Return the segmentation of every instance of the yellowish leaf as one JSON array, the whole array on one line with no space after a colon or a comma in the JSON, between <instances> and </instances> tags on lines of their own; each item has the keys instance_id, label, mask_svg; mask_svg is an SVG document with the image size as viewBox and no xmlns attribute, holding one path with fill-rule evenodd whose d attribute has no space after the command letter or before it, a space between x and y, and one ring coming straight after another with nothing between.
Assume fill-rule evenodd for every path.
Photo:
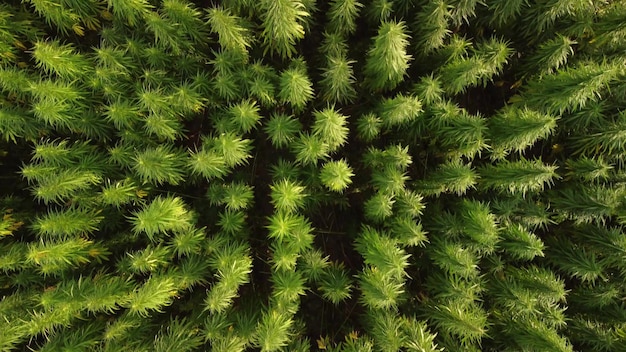
<instances>
[{"instance_id":1,"label":"yellowish leaf","mask_svg":"<svg viewBox=\"0 0 626 352\"><path fill-rule=\"evenodd\" d=\"M316 340L318 347L318 349L322 350L326 350L329 342L329 338L327 336L325 337L320 337L320 338Z\"/></svg>"},{"instance_id":2,"label":"yellowish leaf","mask_svg":"<svg viewBox=\"0 0 626 352\"><path fill-rule=\"evenodd\" d=\"M17 40L15 40L14 43L14 45L18 48L22 50L27 50L27 48L21 41Z\"/></svg>"},{"instance_id":3,"label":"yellowish leaf","mask_svg":"<svg viewBox=\"0 0 626 352\"><path fill-rule=\"evenodd\" d=\"M103 10L101 13L101 17L105 19L106 20L113 20L113 15L107 10Z\"/></svg>"},{"instance_id":4,"label":"yellowish leaf","mask_svg":"<svg viewBox=\"0 0 626 352\"><path fill-rule=\"evenodd\" d=\"M508 103L513 103L522 102L523 100L521 96L519 95L515 95L510 98L509 97Z\"/></svg>"},{"instance_id":5,"label":"yellowish leaf","mask_svg":"<svg viewBox=\"0 0 626 352\"><path fill-rule=\"evenodd\" d=\"M84 28L78 24L74 24L72 27L72 29L76 34L80 36L84 36Z\"/></svg>"}]
</instances>

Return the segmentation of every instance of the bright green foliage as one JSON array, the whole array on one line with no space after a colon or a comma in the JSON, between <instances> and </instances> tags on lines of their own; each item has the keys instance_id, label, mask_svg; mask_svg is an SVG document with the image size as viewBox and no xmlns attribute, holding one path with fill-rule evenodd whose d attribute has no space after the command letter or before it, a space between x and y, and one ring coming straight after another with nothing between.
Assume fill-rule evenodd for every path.
<instances>
[{"instance_id":1,"label":"bright green foliage","mask_svg":"<svg viewBox=\"0 0 626 352\"><path fill-rule=\"evenodd\" d=\"M128 312L132 315L147 316L154 311L159 312L166 306L171 304L174 296L176 295L176 289L173 278L166 276L159 277L157 276L152 276L143 285L132 292L129 296L129 300L127 304Z\"/></svg>"},{"instance_id":2,"label":"bright green foliage","mask_svg":"<svg viewBox=\"0 0 626 352\"><path fill-rule=\"evenodd\" d=\"M486 140L487 129L486 120L478 116L469 114L466 110L448 102L436 103L430 112L431 117L427 118L428 124L428 128L434 130L440 140L440 142L447 150L448 156L452 158L464 157L473 158L487 147Z\"/></svg>"},{"instance_id":3,"label":"bright green foliage","mask_svg":"<svg viewBox=\"0 0 626 352\"><path fill-rule=\"evenodd\" d=\"M162 352L176 350L176 351L187 352L195 350L203 344L203 338L199 333L199 329L192 323L174 318L169 323L167 328L161 330L154 342L154 352Z\"/></svg>"},{"instance_id":4,"label":"bright green foliage","mask_svg":"<svg viewBox=\"0 0 626 352\"><path fill-rule=\"evenodd\" d=\"M423 50L425 55L441 47L445 44L445 39L449 36L452 31L448 28L451 15L449 4L443 0L434 0L427 3L417 14L417 24L418 28L416 38L419 48Z\"/></svg>"},{"instance_id":5,"label":"bright green foliage","mask_svg":"<svg viewBox=\"0 0 626 352\"><path fill-rule=\"evenodd\" d=\"M393 98L384 100L380 107L380 111L379 113L382 119L383 124L386 128L397 127L412 121L418 117L422 111L422 105L417 97L409 96L399 95Z\"/></svg>"},{"instance_id":6,"label":"bright green foliage","mask_svg":"<svg viewBox=\"0 0 626 352\"><path fill-rule=\"evenodd\" d=\"M75 239L55 240L42 242L29 246L28 253L26 254L25 263L35 266L45 275L50 275L62 273L65 270L94 261L99 261L106 257L107 253L106 249L100 246L92 241L81 238L73 238Z\"/></svg>"},{"instance_id":7,"label":"bright green foliage","mask_svg":"<svg viewBox=\"0 0 626 352\"><path fill-rule=\"evenodd\" d=\"M264 129L270 138L271 141L274 146L279 148L287 146L295 139L297 133L301 131L302 127L300 122L292 116L290 116L283 114L277 114L272 116L267 122Z\"/></svg>"},{"instance_id":8,"label":"bright green foliage","mask_svg":"<svg viewBox=\"0 0 626 352\"><path fill-rule=\"evenodd\" d=\"M605 222L608 218L617 214L617 210L621 203L621 197L624 191L621 187L617 188L608 188L604 186L577 184L575 188L571 186L554 192L554 199L555 207L562 216L567 219L573 220L578 223L585 223L594 221Z\"/></svg>"},{"instance_id":9,"label":"bright green foliage","mask_svg":"<svg viewBox=\"0 0 626 352\"><path fill-rule=\"evenodd\" d=\"M402 278L405 274L405 269L408 265L408 260L409 256L402 250L396 247L394 240L385 234L383 234L371 227L364 227L361 232L361 236L356 240L355 244L357 251L362 254L366 263L388 275L394 278Z\"/></svg>"},{"instance_id":10,"label":"bright green foliage","mask_svg":"<svg viewBox=\"0 0 626 352\"><path fill-rule=\"evenodd\" d=\"M27 73L23 71L16 68L5 68L3 67L0 71L0 87L8 93L16 95L18 97L24 97L30 83L30 81L33 77Z\"/></svg>"},{"instance_id":11,"label":"bright green foliage","mask_svg":"<svg viewBox=\"0 0 626 352\"><path fill-rule=\"evenodd\" d=\"M131 127L138 122L139 118L139 110L136 106L131 105L129 101L120 100L112 102L105 107L105 118L109 121L113 123L118 130Z\"/></svg>"},{"instance_id":12,"label":"bright green foliage","mask_svg":"<svg viewBox=\"0 0 626 352\"><path fill-rule=\"evenodd\" d=\"M458 94L463 92L469 87L481 85L486 85L494 75L500 73L507 62L512 53L507 43L496 40L491 41L478 44L474 51L474 55L468 58L453 61L441 69L441 78L445 87L448 87L447 92L451 94Z\"/></svg>"},{"instance_id":13,"label":"bright green foliage","mask_svg":"<svg viewBox=\"0 0 626 352\"><path fill-rule=\"evenodd\" d=\"M414 90L422 101L429 105L441 102L444 92L441 86L439 79L432 76L426 76L421 78L414 88Z\"/></svg>"},{"instance_id":14,"label":"bright green foliage","mask_svg":"<svg viewBox=\"0 0 626 352\"><path fill-rule=\"evenodd\" d=\"M512 224L502 231L502 233L504 240L500 242L500 246L504 249L507 254L516 259L525 260L531 260L538 256L543 257L544 255L544 243L534 234L525 229L524 227L518 224L516 225Z\"/></svg>"},{"instance_id":15,"label":"bright green foliage","mask_svg":"<svg viewBox=\"0 0 626 352\"><path fill-rule=\"evenodd\" d=\"M377 311L371 310L368 315L368 324L369 331L373 337L375 345L379 348L380 351L396 351L401 349L403 334L401 317L386 310Z\"/></svg>"},{"instance_id":16,"label":"bright green foliage","mask_svg":"<svg viewBox=\"0 0 626 352\"><path fill-rule=\"evenodd\" d=\"M412 164L412 158L409 152L408 147L404 147L400 145L392 145L384 150L380 150L375 148L370 148L365 155L364 160L368 166L374 169L387 165L391 168L399 169L401 171L405 171L408 166Z\"/></svg>"},{"instance_id":17,"label":"bright green foliage","mask_svg":"<svg viewBox=\"0 0 626 352\"><path fill-rule=\"evenodd\" d=\"M252 260L244 246L234 245L227 245L217 250L211 259L211 265L217 272L217 281L208 292L205 301L206 309L212 313L219 313L223 312L231 306L238 293L239 287L249 281L249 275L252 270Z\"/></svg>"},{"instance_id":18,"label":"bright green foliage","mask_svg":"<svg viewBox=\"0 0 626 352\"><path fill-rule=\"evenodd\" d=\"M359 285L362 291L361 301L366 307L374 309L388 309L398 306L404 292L403 282L392 276L386 275L386 273L374 267L365 267L359 277Z\"/></svg>"},{"instance_id":19,"label":"bright green foliage","mask_svg":"<svg viewBox=\"0 0 626 352\"><path fill-rule=\"evenodd\" d=\"M552 134L556 126L556 120L553 116L545 115L525 109L523 110L514 108L503 111L489 121L490 125L489 129L492 134L492 142L495 156L505 153L510 150L517 152L521 152L528 147L534 145L536 141L547 137Z\"/></svg>"},{"instance_id":20,"label":"bright green foliage","mask_svg":"<svg viewBox=\"0 0 626 352\"><path fill-rule=\"evenodd\" d=\"M603 273L605 270L606 261L601 259L597 254L584 248L575 248L572 243L563 239L558 239L550 243L549 254L561 254L554 257L550 256L552 262L561 270L567 273L572 277L579 279L584 282L588 281L593 283L597 280L607 280Z\"/></svg>"},{"instance_id":21,"label":"bright green foliage","mask_svg":"<svg viewBox=\"0 0 626 352\"><path fill-rule=\"evenodd\" d=\"M255 338L256 342L261 349L261 351L274 351L286 345L289 338L289 330L293 323L293 321L287 313L279 312L275 310L270 310L263 315L255 333Z\"/></svg>"},{"instance_id":22,"label":"bright green foliage","mask_svg":"<svg viewBox=\"0 0 626 352\"><path fill-rule=\"evenodd\" d=\"M478 4L484 4L479 0L453 0L450 2L451 8L451 18L454 24L459 25L464 22L469 23L472 18L476 16L476 8Z\"/></svg>"},{"instance_id":23,"label":"bright green foliage","mask_svg":"<svg viewBox=\"0 0 626 352\"><path fill-rule=\"evenodd\" d=\"M211 150L223 157L225 165L230 168L242 165L247 163L247 159L251 157L251 151L250 140L241 138L241 137L234 133L223 133L218 137L214 138L209 142L212 146Z\"/></svg>"},{"instance_id":24,"label":"bright green foliage","mask_svg":"<svg viewBox=\"0 0 626 352\"><path fill-rule=\"evenodd\" d=\"M398 239L400 244L408 246L424 246L428 240L421 224L416 222L415 220L408 216L404 216L395 218L391 224L391 233Z\"/></svg>"},{"instance_id":25,"label":"bright green foliage","mask_svg":"<svg viewBox=\"0 0 626 352\"><path fill-rule=\"evenodd\" d=\"M180 31L173 28L175 28L165 16L156 12L148 12L144 18L145 24L149 34L150 32L155 40L155 44L159 46L168 46L173 52L177 54L190 48L192 44L184 38L184 34Z\"/></svg>"},{"instance_id":26,"label":"bright green foliage","mask_svg":"<svg viewBox=\"0 0 626 352\"><path fill-rule=\"evenodd\" d=\"M431 255L435 264L451 276L458 276L464 278L475 278L478 273L478 257L470 250L467 247L460 244L444 240L439 240L434 242L434 247Z\"/></svg>"},{"instance_id":27,"label":"bright green foliage","mask_svg":"<svg viewBox=\"0 0 626 352\"><path fill-rule=\"evenodd\" d=\"M334 304L338 304L351 297L351 292L352 286L351 281L344 268L340 265L331 265L319 279L319 289L322 293L323 297L327 299Z\"/></svg>"},{"instance_id":28,"label":"bright green foliage","mask_svg":"<svg viewBox=\"0 0 626 352\"><path fill-rule=\"evenodd\" d=\"M103 218L87 211L83 209L68 209L70 210L59 212L49 212L46 216L36 219L33 228L41 237L48 238L55 238L67 236L72 236L90 233L98 229L98 225Z\"/></svg>"},{"instance_id":29,"label":"bright green foliage","mask_svg":"<svg viewBox=\"0 0 626 352\"><path fill-rule=\"evenodd\" d=\"M331 352L416 351L626 351L624 295L626 291L626 153L626 68L626 5L620 1L539 0L328 0L229 0L208 2L184 0L9 0L0 5L0 311L0 351L327 351Z\"/></svg>"},{"instance_id":30,"label":"bright green foliage","mask_svg":"<svg viewBox=\"0 0 626 352\"><path fill-rule=\"evenodd\" d=\"M159 147L147 149L136 154L134 158L134 169L140 177L143 182L147 183L162 184L167 182L175 185L184 180L184 165L182 162L185 155L167 147L159 146Z\"/></svg>"},{"instance_id":31,"label":"bright green foliage","mask_svg":"<svg viewBox=\"0 0 626 352\"><path fill-rule=\"evenodd\" d=\"M289 103L293 108L294 110L299 111L303 110L307 102L313 98L314 92L312 87L312 83L306 73L306 65L304 61L299 59L292 61L290 68L280 73L280 80L278 96L283 105Z\"/></svg>"},{"instance_id":32,"label":"bright green foliage","mask_svg":"<svg viewBox=\"0 0 626 352\"><path fill-rule=\"evenodd\" d=\"M486 312L482 311L476 304L465 304L452 300L448 300L436 305L431 308L432 320L434 324L440 331L458 338L462 346L468 346L479 341L487 333L487 317Z\"/></svg>"},{"instance_id":33,"label":"bright green foliage","mask_svg":"<svg viewBox=\"0 0 626 352\"><path fill-rule=\"evenodd\" d=\"M45 173L34 188L33 193L34 197L46 203L60 203L76 196L82 191L86 190L101 182L101 178L94 172L71 169L48 168L44 171ZM28 179L28 169L23 169L22 172Z\"/></svg>"},{"instance_id":34,"label":"bright green foliage","mask_svg":"<svg viewBox=\"0 0 626 352\"><path fill-rule=\"evenodd\" d=\"M180 32L196 44L201 44L205 39L207 34L204 28L202 18L201 19L202 14L193 4L185 0L164 0L162 6L162 11L169 22L177 27Z\"/></svg>"},{"instance_id":35,"label":"bright green foliage","mask_svg":"<svg viewBox=\"0 0 626 352\"><path fill-rule=\"evenodd\" d=\"M240 183L230 183L232 184L225 185L222 196L222 200L217 203L221 204L224 203L227 209L237 210L242 209L250 208L254 195L252 187L246 184Z\"/></svg>"},{"instance_id":36,"label":"bright green foliage","mask_svg":"<svg viewBox=\"0 0 626 352\"><path fill-rule=\"evenodd\" d=\"M357 120L357 130L359 138L365 141L370 141L377 137L380 134L381 130L382 121L379 117L372 113L367 114L362 116Z\"/></svg>"},{"instance_id":37,"label":"bright green foliage","mask_svg":"<svg viewBox=\"0 0 626 352\"><path fill-rule=\"evenodd\" d=\"M566 64L569 57L574 54L573 48L572 46L578 43L566 37L560 35L555 38L551 39L540 46L536 54L529 61L534 69L539 69L545 73L551 73L558 69Z\"/></svg>"},{"instance_id":38,"label":"bright green foliage","mask_svg":"<svg viewBox=\"0 0 626 352\"><path fill-rule=\"evenodd\" d=\"M236 78L234 74L230 72L225 73L219 73L215 76L215 80L211 81L213 90L214 90L219 98L229 101L235 101L241 94L241 88L236 83Z\"/></svg>"},{"instance_id":39,"label":"bright green foliage","mask_svg":"<svg viewBox=\"0 0 626 352\"><path fill-rule=\"evenodd\" d=\"M254 129L255 129L257 124L260 124L261 117L259 113L259 109L254 102L247 100L233 106L229 108L228 113L233 125L237 128L239 133L248 133Z\"/></svg>"},{"instance_id":40,"label":"bright green foliage","mask_svg":"<svg viewBox=\"0 0 626 352\"><path fill-rule=\"evenodd\" d=\"M499 241L498 225L494 215L490 213L490 209L486 204L474 201L465 200L460 206L460 219L463 225L463 234L471 240L467 243L472 247L476 247L475 252L480 253L490 254L494 252Z\"/></svg>"},{"instance_id":41,"label":"bright green foliage","mask_svg":"<svg viewBox=\"0 0 626 352\"><path fill-rule=\"evenodd\" d=\"M128 1L122 0L107 0L108 6L112 11L112 13L125 22L129 25L133 27L139 23L150 11L152 8L148 0L132 0Z\"/></svg>"},{"instance_id":42,"label":"bright green foliage","mask_svg":"<svg viewBox=\"0 0 626 352\"><path fill-rule=\"evenodd\" d=\"M583 181L599 181L608 179L613 166L606 163L602 158L592 159L585 157L576 160L572 159L567 160L567 165L568 171L567 176L575 179L579 179Z\"/></svg>"},{"instance_id":43,"label":"bright green foliage","mask_svg":"<svg viewBox=\"0 0 626 352\"><path fill-rule=\"evenodd\" d=\"M179 257L186 255L196 254L200 252L204 243L205 237L203 229L194 229L192 230L175 233L170 243L169 248L175 252Z\"/></svg>"},{"instance_id":44,"label":"bright green foliage","mask_svg":"<svg viewBox=\"0 0 626 352\"><path fill-rule=\"evenodd\" d=\"M139 211L134 213L130 220L133 225L133 231L136 233L145 233L152 241L156 235L168 232L178 232L188 230L192 225L191 214L186 210L182 199L169 197L157 197L149 204Z\"/></svg>"},{"instance_id":45,"label":"bright green foliage","mask_svg":"<svg viewBox=\"0 0 626 352\"><path fill-rule=\"evenodd\" d=\"M546 185L550 186L558 176L556 172L557 167L543 164L540 160L529 160L523 159L516 162L503 161L495 165L489 165L478 171L481 178L480 184L486 187L498 190L507 191L514 194L519 192L523 195L529 192L536 192L544 189Z\"/></svg>"},{"instance_id":46,"label":"bright green foliage","mask_svg":"<svg viewBox=\"0 0 626 352\"><path fill-rule=\"evenodd\" d=\"M222 177L228 170L224 157L214 151L203 149L197 152L191 152L190 158L188 162L192 174L196 175L200 175L208 179Z\"/></svg>"},{"instance_id":47,"label":"bright green foliage","mask_svg":"<svg viewBox=\"0 0 626 352\"><path fill-rule=\"evenodd\" d=\"M323 95L326 101L333 103L335 102L346 103L353 101L356 97L356 90L354 87L356 80L354 76L353 66L356 62L348 59L342 56L332 56L334 57L329 57L327 66L322 74L322 79L320 82Z\"/></svg>"},{"instance_id":48,"label":"bright green foliage","mask_svg":"<svg viewBox=\"0 0 626 352\"><path fill-rule=\"evenodd\" d=\"M409 351L434 352L441 351L435 342L436 335L430 332L427 327L426 323L422 321L418 321L414 318L405 318L403 326L406 335L406 339L404 343L406 349Z\"/></svg>"},{"instance_id":49,"label":"bright green foliage","mask_svg":"<svg viewBox=\"0 0 626 352\"><path fill-rule=\"evenodd\" d=\"M356 18L364 5L355 0L335 0L331 2L330 9L327 14L329 21L328 27L331 32L343 34L352 34L356 29Z\"/></svg>"},{"instance_id":50,"label":"bright green foliage","mask_svg":"<svg viewBox=\"0 0 626 352\"><path fill-rule=\"evenodd\" d=\"M269 237L281 242L290 242L294 244L298 243L299 239L298 237L309 237L312 230L309 222L304 217L284 212L276 212L269 220L269 225L267 226L269 233L268 232Z\"/></svg>"},{"instance_id":51,"label":"bright green foliage","mask_svg":"<svg viewBox=\"0 0 626 352\"><path fill-rule=\"evenodd\" d=\"M316 136L305 133L301 133L299 137L292 145L296 160L303 164L317 164L319 160L328 157L329 149L330 149L329 145Z\"/></svg>"},{"instance_id":52,"label":"bright green foliage","mask_svg":"<svg viewBox=\"0 0 626 352\"><path fill-rule=\"evenodd\" d=\"M55 41L51 42L37 42L33 51L33 56L37 64L37 67L49 74L54 74L60 78L67 79L76 79L88 73L89 63L83 56L79 54L70 46L61 44Z\"/></svg>"},{"instance_id":53,"label":"bright green foliage","mask_svg":"<svg viewBox=\"0 0 626 352\"><path fill-rule=\"evenodd\" d=\"M271 262L273 271L293 271L296 267L299 256L298 250L294 246L284 243L276 242L271 246L272 252L272 262ZM278 301L290 305L296 303L295 300L284 300Z\"/></svg>"},{"instance_id":54,"label":"bright green foliage","mask_svg":"<svg viewBox=\"0 0 626 352\"><path fill-rule=\"evenodd\" d=\"M160 115L157 113L150 113L144 121L144 128L147 133L158 138L162 140L176 140L180 134L181 126L176 120L165 115Z\"/></svg>"},{"instance_id":55,"label":"bright green foliage","mask_svg":"<svg viewBox=\"0 0 626 352\"><path fill-rule=\"evenodd\" d=\"M244 230L245 220L245 213L235 210L227 209L219 214L219 219L217 223L221 228L224 233L232 236L237 234Z\"/></svg>"},{"instance_id":56,"label":"bright green foliage","mask_svg":"<svg viewBox=\"0 0 626 352\"><path fill-rule=\"evenodd\" d=\"M489 3L489 10L492 11L491 21L497 23L498 25L502 25L508 22L516 16L520 14L522 8L528 6L528 2L525 0L513 0L509 1L494 1Z\"/></svg>"},{"instance_id":57,"label":"bright green foliage","mask_svg":"<svg viewBox=\"0 0 626 352\"><path fill-rule=\"evenodd\" d=\"M327 58L339 57L343 57L347 55L349 46L346 40L345 36L338 33L328 32L324 32L323 36L323 40L319 50L322 52L327 53Z\"/></svg>"},{"instance_id":58,"label":"bright green foliage","mask_svg":"<svg viewBox=\"0 0 626 352\"><path fill-rule=\"evenodd\" d=\"M208 10L208 21L212 32L218 35L220 45L223 49L246 52L250 46L249 38L249 34L246 28L241 23L241 19L234 15L227 9L223 9L218 7L215 7Z\"/></svg>"},{"instance_id":59,"label":"bright green foliage","mask_svg":"<svg viewBox=\"0 0 626 352\"><path fill-rule=\"evenodd\" d=\"M304 295L304 281L299 272L288 270L277 270L272 277L273 287L273 299L279 302L293 302L298 300L300 295Z\"/></svg>"},{"instance_id":60,"label":"bright green foliage","mask_svg":"<svg viewBox=\"0 0 626 352\"><path fill-rule=\"evenodd\" d=\"M146 249L136 252L128 253L128 261L129 271L140 274L147 274L162 268L166 265L170 254L167 248L159 247L154 248L148 247Z\"/></svg>"},{"instance_id":61,"label":"bright green foliage","mask_svg":"<svg viewBox=\"0 0 626 352\"><path fill-rule=\"evenodd\" d=\"M2 134L2 139L7 142L15 142L19 137L27 140L32 140L36 138L37 131L40 127L39 124L29 120L25 111L17 110L8 110L2 109L0 112L0 130Z\"/></svg>"},{"instance_id":62,"label":"bright green foliage","mask_svg":"<svg viewBox=\"0 0 626 352\"><path fill-rule=\"evenodd\" d=\"M266 52L277 53L283 58L291 57L296 51L295 46L297 42L304 37L305 33L304 28L302 23L309 14L303 2L296 0L280 0L276 1L268 0L262 0L259 5L263 11L263 40Z\"/></svg>"},{"instance_id":63,"label":"bright green foliage","mask_svg":"<svg viewBox=\"0 0 626 352\"><path fill-rule=\"evenodd\" d=\"M315 112L314 115L315 120L312 129L313 136L317 137L324 143L328 145L330 150L333 151L337 149L346 143L349 131L346 126L347 122L347 117L332 109L323 109L325 110Z\"/></svg>"},{"instance_id":64,"label":"bright green foliage","mask_svg":"<svg viewBox=\"0 0 626 352\"><path fill-rule=\"evenodd\" d=\"M302 271L306 277L309 277L311 281L319 281L321 277L325 272L325 271L331 264L328 257L329 256L323 257L323 253L319 250L315 249L316 250L308 250L304 252L301 256L302 260Z\"/></svg>"},{"instance_id":65,"label":"bright green foliage","mask_svg":"<svg viewBox=\"0 0 626 352\"><path fill-rule=\"evenodd\" d=\"M378 192L366 201L364 205L366 217L370 220L378 223L382 222L393 214L393 206L395 202L393 196Z\"/></svg>"},{"instance_id":66,"label":"bright green foliage","mask_svg":"<svg viewBox=\"0 0 626 352\"><path fill-rule=\"evenodd\" d=\"M526 269L514 269L506 273L508 275L506 279L499 279L492 282L498 287L508 287L508 291L500 291L494 298L498 310L513 308L518 313L504 316L498 320L502 326L510 326L515 329L522 328L520 334L513 336L511 328L505 328L501 331L506 337L511 339L512 344L522 346L532 345L542 349L547 348L554 350L572 351L566 339L558 336L557 329L566 324L563 320L563 309L557 305L565 298L565 286L552 273L533 267ZM537 314L545 314L546 319L540 323L530 324L536 321Z\"/></svg>"},{"instance_id":67,"label":"bright green foliage","mask_svg":"<svg viewBox=\"0 0 626 352\"><path fill-rule=\"evenodd\" d=\"M471 169L470 165L463 164L459 161L449 162L441 165L424 179L420 186L424 193L438 195L445 192L454 193L458 195L463 195L469 190L474 188L478 180L478 176L475 171Z\"/></svg>"},{"instance_id":68,"label":"bright green foliage","mask_svg":"<svg viewBox=\"0 0 626 352\"><path fill-rule=\"evenodd\" d=\"M259 101L261 105L266 106L274 106L276 103L276 99L274 93L275 87L269 79L262 76L258 77L254 77L248 89L251 96L255 97Z\"/></svg>"},{"instance_id":69,"label":"bright green foliage","mask_svg":"<svg viewBox=\"0 0 626 352\"><path fill-rule=\"evenodd\" d=\"M352 168L349 166L345 160L335 161L329 162L323 165L320 173L320 177L323 184L328 188L333 191L340 192L349 186L352 182L350 177L354 176Z\"/></svg>"},{"instance_id":70,"label":"bright green foliage","mask_svg":"<svg viewBox=\"0 0 626 352\"><path fill-rule=\"evenodd\" d=\"M75 34L82 36L84 32L83 22L94 30L99 24L98 20L92 17L94 10L97 11L94 3L90 2L82 8L88 12L80 11L79 13L77 8L72 8L72 2L59 3L48 0L28 0L33 9L39 16L43 17L48 25L53 25L57 27L58 31L65 35L70 34L70 29Z\"/></svg>"},{"instance_id":71,"label":"bright green foliage","mask_svg":"<svg viewBox=\"0 0 626 352\"><path fill-rule=\"evenodd\" d=\"M595 128L587 135L581 137L573 141L573 143L577 148L576 153L591 156L600 156L604 155L621 158L619 151L622 149L625 142L624 137L624 124L621 120L617 122L602 126L602 128Z\"/></svg>"},{"instance_id":72,"label":"bright green foliage","mask_svg":"<svg viewBox=\"0 0 626 352\"><path fill-rule=\"evenodd\" d=\"M407 52L407 47L409 43L406 25L402 22L395 22L391 21L381 23L376 37L368 52L364 72L367 78L368 86L373 90L387 90L395 88L403 80L409 66L409 62L412 57Z\"/></svg>"},{"instance_id":73,"label":"bright green foliage","mask_svg":"<svg viewBox=\"0 0 626 352\"><path fill-rule=\"evenodd\" d=\"M578 110L583 108L587 105L600 99L610 83L614 81L620 73L621 69L620 64L610 61L601 63L582 62L573 67L562 70L541 80L534 80L529 83L525 92L525 100L529 106L553 114L561 114Z\"/></svg>"},{"instance_id":74,"label":"bright green foliage","mask_svg":"<svg viewBox=\"0 0 626 352\"><path fill-rule=\"evenodd\" d=\"M382 193L391 195L395 195L401 192L405 188L405 184L409 177L403 171L393 167L386 167L381 170L377 170L373 171L372 176L372 184L374 188Z\"/></svg>"},{"instance_id":75,"label":"bright green foliage","mask_svg":"<svg viewBox=\"0 0 626 352\"><path fill-rule=\"evenodd\" d=\"M305 187L295 182L285 179L284 179L270 186L271 192L272 203L277 211L290 213L295 212L304 205L304 201L307 194L305 192Z\"/></svg>"}]
</instances>

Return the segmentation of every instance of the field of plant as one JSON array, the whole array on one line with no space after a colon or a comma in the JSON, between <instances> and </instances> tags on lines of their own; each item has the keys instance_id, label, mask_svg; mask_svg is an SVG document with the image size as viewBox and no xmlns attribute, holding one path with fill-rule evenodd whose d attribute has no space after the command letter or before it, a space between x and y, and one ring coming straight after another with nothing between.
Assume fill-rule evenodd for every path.
<instances>
[{"instance_id":1,"label":"field of plant","mask_svg":"<svg viewBox=\"0 0 626 352\"><path fill-rule=\"evenodd\" d=\"M446 351L626 351L626 1L616 0L4 0L0 10L0 351L166 351L423 352Z\"/></svg>"}]
</instances>

